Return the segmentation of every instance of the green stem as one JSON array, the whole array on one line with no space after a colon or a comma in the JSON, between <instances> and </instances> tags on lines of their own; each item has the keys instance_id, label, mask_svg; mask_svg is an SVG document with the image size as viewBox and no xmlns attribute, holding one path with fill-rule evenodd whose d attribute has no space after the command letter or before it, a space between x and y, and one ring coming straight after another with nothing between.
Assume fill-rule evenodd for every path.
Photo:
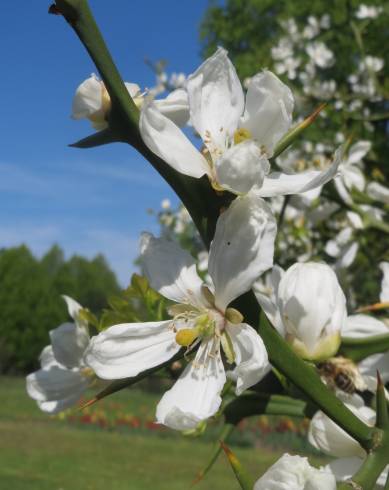
<instances>
[{"instance_id":1,"label":"green stem","mask_svg":"<svg viewBox=\"0 0 389 490\"><path fill-rule=\"evenodd\" d=\"M354 362L358 362L371 355L385 352L389 350L389 334L382 334L360 339L361 338L354 338L342 337L342 341L340 349L340 353L346 357L350 357Z\"/></svg>"}]
</instances>

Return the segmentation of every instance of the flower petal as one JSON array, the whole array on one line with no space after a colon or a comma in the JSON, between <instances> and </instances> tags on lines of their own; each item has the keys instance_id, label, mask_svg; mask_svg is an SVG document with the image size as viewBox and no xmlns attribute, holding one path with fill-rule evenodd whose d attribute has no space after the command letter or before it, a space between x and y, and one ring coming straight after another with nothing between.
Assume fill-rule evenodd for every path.
<instances>
[{"instance_id":1,"label":"flower petal","mask_svg":"<svg viewBox=\"0 0 389 490\"><path fill-rule=\"evenodd\" d=\"M276 144L288 130L292 122L292 115L294 104L294 98L290 89L275 76L272 72L265 70L252 78L248 87L246 98L245 112L240 125L249 130L252 134L254 139L260 146L264 146L268 157L272 156Z\"/></svg>"},{"instance_id":2,"label":"flower petal","mask_svg":"<svg viewBox=\"0 0 389 490\"><path fill-rule=\"evenodd\" d=\"M201 65L187 80L187 88L189 99L191 122L205 143L211 140L213 146L222 150L226 147L226 141L231 138L238 125L239 119L243 112L244 106L244 94L237 73L227 55L227 51L219 47L216 52Z\"/></svg>"},{"instance_id":3,"label":"flower petal","mask_svg":"<svg viewBox=\"0 0 389 490\"><path fill-rule=\"evenodd\" d=\"M326 466L332 472L338 482L347 480L353 476L358 470L363 463L363 459L358 457L343 457L345 458L340 458L333 461Z\"/></svg>"},{"instance_id":4,"label":"flower petal","mask_svg":"<svg viewBox=\"0 0 389 490\"><path fill-rule=\"evenodd\" d=\"M41 367L43 369L47 369L51 367L52 366L59 366L64 368L56 359L54 355L53 349L51 345L48 345L42 350L39 358Z\"/></svg>"},{"instance_id":5,"label":"flower petal","mask_svg":"<svg viewBox=\"0 0 389 490\"><path fill-rule=\"evenodd\" d=\"M51 401L36 401L40 409L41 410L52 415L54 415L63 411L76 405L80 399L84 391L83 389L81 392L77 392L69 397L59 400Z\"/></svg>"},{"instance_id":6,"label":"flower petal","mask_svg":"<svg viewBox=\"0 0 389 490\"><path fill-rule=\"evenodd\" d=\"M192 177L199 178L205 174L209 174L210 168L206 160L200 152L193 145L180 129L167 117L158 110L155 102L148 102L143 105L140 116L139 128L141 136L145 144L150 150L178 172Z\"/></svg>"},{"instance_id":7,"label":"flower petal","mask_svg":"<svg viewBox=\"0 0 389 490\"><path fill-rule=\"evenodd\" d=\"M385 334L389 333L388 327L381 321L375 318L365 314L358 314L354 315L347 316L347 320L343 328L341 333L343 337L360 338L364 338L370 336Z\"/></svg>"},{"instance_id":8,"label":"flower petal","mask_svg":"<svg viewBox=\"0 0 389 490\"><path fill-rule=\"evenodd\" d=\"M31 374L26 377L26 385L27 391L30 397L38 401L57 401L78 395L78 398L90 384L90 378L86 377L78 370L71 370L57 366L52 366L48 369L41 369Z\"/></svg>"},{"instance_id":9,"label":"flower petal","mask_svg":"<svg viewBox=\"0 0 389 490\"><path fill-rule=\"evenodd\" d=\"M189 120L189 110L188 95L185 89L176 89L169 94L165 99L158 99L154 101L156 106L160 112L180 127L184 126Z\"/></svg>"},{"instance_id":10,"label":"flower petal","mask_svg":"<svg viewBox=\"0 0 389 490\"><path fill-rule=\"evenodd\" d=\"M66 295L62 295L62 297L66 303L69 315L73 320L77 321L80 310L83 308L79 303L72 298Z\"/></svg>"},{"instance_id":11,"label":"flower petal","mask_svg":"<svg viewBox=\"0 0 389 490\"><path fill-rule=\"evenodd\" d=\"M365 452L356 440L351 437L324 413L320 411L314 415L311 421L309 429L308 438L309 442L316 448L332 456L339 457L357 456L364 458ZM344 404L359 418L370 425L374 425L375 417L375 412L368 407L364 406L360 407L356 407L348 403Z\"/></svg>"},{"instance_id":12,"label":"flower petal","mask_svg":"<svg viewBox=\"0 0 389 490\"><path fill-rule=\"evenodd\" d=\"M219 185L225 189L237 194L243 194L248 192L255 185L261 186L264 178L270 169L270 165L266 157L262 155L257 145L251 140L247 140L239 144L233 146L225 152L215 163L216 179Z\"/></svg>"},{"instance_id":13,"label":"flower petal","mask_svg":"<svg viewBox=\"0 0 389 490\"><path fill-rule=\"evenodd\" d=\"M274 265L271 271L267 272L264 279L260 279L254 283L253 290L257 300L269 320L272 324L282 336L285 336L285 329L282 322L277 304L277 296L279 284L285 272L280 266Z\"/></svg>"},{"instance_id":14,"label":"flower petal","mask_svg":"<svg viewBox=\"0 0 389 490\"><path fill-rule=\"evenodd\" d=\"M165 297L179 303L183 303L201 307L204 303L203 295L201 291L202 281L197 274L196 267L193 257L187 252L182 249L177 243L163 238L156 238L152 235L148 233L143 233L141 237L141 260L142 268L152 287Z\"/></svg>"},{"instance_id":15,"label":"flower petal","mask_svg":"<svg viewBox=\"0 0 389 490\"><path fill-rule=\"evenodd\" d=\"M383 275L381 283L380 300L382 302L388 302L389 300L389 262L381 262L379 265Z\"/></svg>"},{"instance_id":16,"label":"flower petal","mask_svg":"<svg viewBox=\"0 0 389 490\"><path fill-rule=\"evenodd\" d=\"M296 174L288 174L277 172L270 173L264 180L262 187L259 188L257 192L260 197L273 197L279 195L302 193L323 185L333 178L336 174L339 166L343 157L343 148L339 148L335 153L334 160L328 169L321 171L310 170Z\"/></svg>"},{"instance_id":17,"label":"flower petal","mask_svg":"<svg viewBox=\"0 0 389 490\"><path fill-rule=\"evenodd\" d=\"M370 151L371 147L371 142L366 140L364 140L356 143L351 146L348 155L347 160L347 164L351 164L352 165L360 162L365 155Z\"/></svg>"},{"instance_id":18,"label":"flower petal","mask_svg":"<svg viewBox=\"0 0 389 490\"><path fill-rule=\"evenodd\" d=\"M215 414L219 408L221 403L221 399L220 395L226 380L223 364L221 360L220 354L213 355L213 347L214 338L202 342L193 362L189 364L171 389L164 394L158 405L156 414L157 422L176 430L187 430L194 429L199 423Z\"/></svg>"},{"instance_id":19,"label":"flower petal","mask_svg":"<svg viewBox=\"0 0 389 490\"><path fill-rule=\"evenodd\" d=\"M179 351L180 347L175 341L175 333L171 327L172 320L160 322L132 323L115 325L111 327L92 338L89 346L85 353L85 363L93 369L101 379L118 379L135 376L144 371L167 361Z\"/></svg>"},{"instance_id":20,"label":"flower petal","mask_svg":"<svg viewBox=\"0 0 389 490\"><path fill-rule=\"evenodd\" d=\"M385 204L389 204L389 188L382 185L377 182L370 182L367 186L366 191L369 197Z\"/></svg>"},{"instance_id":21,"label":"flower petal","mask_svg":"<svg viewBox=\"0 0 389 490\"><path fill-rule=\"evenodd\" d=\"M90 77L80 84L76 91L73 101L72 108L72 118L77 119L88 118L102 109L103 103L102 96L103 84L93 73Z\"/></svg>"},{"instance_id":22,"label":"flower petal","mask_svg":"<svg viewBox=\"0 0 389 490\"><path fill-rule=\"evenodd\" d=\"M269 269L273 265L274 244L277 228L276 222L270 208L265 201L257 197L254 193L250 192L244 196L236 198L227 210L221 214L217 222L215 235L210 248L209 263L208 270L215 287L215 296L216 306L224 310L230 302L251 288L253 284L265 270Z\"/></svg>"},{"instance_id":23,"label":"flower petal","mask_svg":"<svg viewBox=\"0 0 389 490\"><path fill-rule=\"evenodd\" d=\"M65 323L54 329L49 332L54 355L57 361L64 366L71 368L80 366L84 352L88 345L90 339L87 330L83 327L79 327L73 323Z\"/></svg>"},{"instance_id":24,"label":"flower petal","mask_svg":"<svg viewBox=\"0 0 389 490\"><path fill-rule=\"evenodd\" d=\"M228 325L226 329L232 341L235 357L236 368L234 370L234 378L236 378L236 394L240 395L247 389L259 382L270 370L270 366L266 349L264 344L258 333L250 326L245 323L240 325Z\"/></svg>"}]
</instances>

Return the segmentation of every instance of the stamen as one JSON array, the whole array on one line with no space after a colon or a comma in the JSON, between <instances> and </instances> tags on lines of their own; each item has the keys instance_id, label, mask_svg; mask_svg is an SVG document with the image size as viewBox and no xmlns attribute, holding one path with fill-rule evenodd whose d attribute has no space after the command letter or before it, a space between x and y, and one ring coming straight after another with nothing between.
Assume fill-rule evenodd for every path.
<instances>
[{"instance_id":1,"label":"stamen","mask_svg":"<svg viewBox=\"0 0 389 490\"><path fill-rule=\"evenodd\" d=\"M252 134L248 129L242 128L240 128L236 130L233 137L234 141L235 146L236 145L244 141L252 139Z\"/></svg>"}]
</instances>

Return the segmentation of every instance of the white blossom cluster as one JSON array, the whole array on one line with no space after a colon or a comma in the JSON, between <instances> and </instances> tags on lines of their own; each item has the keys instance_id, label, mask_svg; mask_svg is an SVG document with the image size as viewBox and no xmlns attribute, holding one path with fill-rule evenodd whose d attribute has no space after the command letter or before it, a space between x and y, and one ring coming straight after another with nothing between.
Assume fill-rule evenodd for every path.
<instances>
[{"instance_id":1,"label":"white blossom cluster","mask_svg":"<svg viewBox=\"0 0 389 490\"><path fill-rule=\"evenodd\" d=\"M277 233L277 220L284 211L285 222L311 230L338 209L325 207L330 203L321 197L325 185L333 180L341 202L354 207L352 191L365 192L373 199L387 204L387 188L367 183L363 173L363 159L371 149L370 141L358 141L345 150L344 144L330 156L333 147L317 146L304 148L313 155L310 164L296 152L284 155L276 169L272 159L278 144L292 126L295 99L291 91L272 71L264 70L249 79L246 94L226 51L219 49L187 78L178 76L170 84L180 86L164 99L154 98L158 92L143 94L136 84L125 84L140 110L139 132L147 147L177 172L196 179L206 178L217 193L228 192L231 197L229 207L221 210L209 253L197 249L197 261L174 240L145 233L141 236L140 251L141 267L151 286L169 301L169 318L161 321L116 324L90 338L78 304L68 299L69 312L76 323L62 325L50 333L51 345L42 352L42 369L27 377L28 392L44 410L54 412L74 404L95 377L105 380L129 378L169 362L184 348L189 361L176 383L162 397L156 409L156 421L178 431L192 430L219 411L227 377L234 381L237 396L258 383L272 369L263 339L231 303L252 288L259 304L276 330L303 360L317 362L331 358L337 353L342 335L355 338L386 333L386 323L366 315L349 315L345 296L335 273L352 265L358 248L353 235L364 229L366 217L372 214L379 218L382 209L370 206L351 211L332 221L333 235L324 245L327 255L334 258L334 268L314 259L316 251L306 233L304 254L285 271L274 262ZM316 447L337 459L324 468L315 469L302 457L285 455L256 482L254 490L278 488L315 489L336 488L336 481L350 477L361 464L364 453L361 446L319 411L311 421L309 440ZM288 34L272 51L278 74L286 73L291 80L297 76L313 81L318 70L330 68L335 62L335 56L317 36L332 25L328 15L318 19L312 16L301 33L292 19L283 25ZM110 99L103 83L93 75L77 89L73 105L73 117L90 119L95 128L100 130L109 126ZM376 391L375 371L378 365L384 381L389 381L388 354L378 354L367 358L357 366L361 391ZM160 221L178 236L183 235L192 222L185 208L173 214L169 200L163 200ZM354 413L371 425L376 415L358 395L349 396L337 391ZM201 148L196 147L180 128L189 118L201 141ZM388 300L389 263L384 263L381 301ZM294 236L285 234L279 245L281 251L293 245ZM295 57L295 50L303 42L306 58ZM336 91L330 82L320 93ZM371 70L376 70L380 63L371 60ZM283 212L285 196L292 196ZM158 84L166 86L166 79L162 77ZM363 11L358 15L373 16Z\"/></svg>"}]
</instances>

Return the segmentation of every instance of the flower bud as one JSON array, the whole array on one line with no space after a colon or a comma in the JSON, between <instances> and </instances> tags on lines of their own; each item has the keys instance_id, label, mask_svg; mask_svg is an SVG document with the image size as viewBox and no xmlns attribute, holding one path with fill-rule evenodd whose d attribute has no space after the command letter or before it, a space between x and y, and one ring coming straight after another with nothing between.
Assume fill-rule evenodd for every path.
<instances>
[{"instance_id":1,"label":"flower bud","mask_svg":"<svg viewBox=\"0 0 389 490\"><path fill-rule=\"evenodd\" d=\"M106 120L111 108L111 100L103 81L99 80L97 76L93 74L90 77L80 84L76 91L73 101L72 110L72 117L75 119L89 119L96 130L100 130L105 129L108 125ZM129 83L125 83L126 88L133 99L136 105L140 104L142 100L140 89L137 84Z\"/></svg>"},{"instance_id":2,"label":"flower bud","mask_svg":"<svg viewBox=\"0 0 389 490\"><path fill-rule=\"evenodd\" d=\"M340 341L340 331L344 326L347 318L346 299L335 274L330 267L322 263L308 262L310 263L296 263L288 269L279 284L277 304L279 309L281 320L284 326L287 340L298 355L305 359L317 361L326 359L335 355L339 347Z\"/></svg>"}]
</instances>

